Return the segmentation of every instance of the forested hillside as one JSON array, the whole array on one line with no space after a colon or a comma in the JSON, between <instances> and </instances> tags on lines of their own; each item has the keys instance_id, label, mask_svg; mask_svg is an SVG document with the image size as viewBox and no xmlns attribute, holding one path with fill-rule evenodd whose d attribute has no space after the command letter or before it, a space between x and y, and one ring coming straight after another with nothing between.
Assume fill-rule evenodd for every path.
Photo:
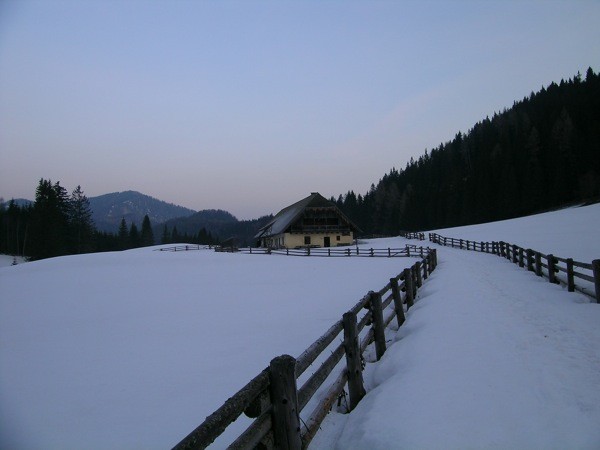
<instances>
[{"instance_id":1,"label":"forested hillside","mask_svg":"<svg viewBox=\"0 0 600 450\"><path fill-rule=\"evenodd\" d=\"M135 223L140 224L147 214L154 225L163 223L172 218L194 215L195 211L181 206L172 204L135 191L126 191L124 192L117 192L89 198L90 206L93 214L92 218L98 230L106 232L116 232L123 218L129 223Z\"/></svg>"},{"instance_id":2,"label":"forested hillside","mask_svg":"<svg viewBox=\"0 0 600 450\"><path fill-rule=\"evenodd\" d=\"M521 216L554 208L571 203L597 200L600 195L600 75L589 68L583 80L579 74L572 79L552 84L514 104L513 107L481 121L465 134L459 132L452 141L442 144L409 163L401 170L393 169L364 195L357 195L351 191L337 199L338 206L367 234L396 234L400 230L421 230L484 222Z\"/></svg>"},{"instance_id":3,"label":"forested hillside","mask_svg":"<svg viewBox=\"0 0 600 450\"><path fill-rule=\"evenodd\" d=\"M191 242L193 243L202 241L201 237L207 234L210 238L207 242L213 243L219 241L223 241L231 238L235 238L238 244L244 246L251 246L255 244L253 238L261 227L267 223L273 216L266 216L252 220L239 220L228 212L221 210L202 210L190 216L171 219L159 227L155 227L155 235L161 236L161 243Z\"/></svg>"}]
</instances>

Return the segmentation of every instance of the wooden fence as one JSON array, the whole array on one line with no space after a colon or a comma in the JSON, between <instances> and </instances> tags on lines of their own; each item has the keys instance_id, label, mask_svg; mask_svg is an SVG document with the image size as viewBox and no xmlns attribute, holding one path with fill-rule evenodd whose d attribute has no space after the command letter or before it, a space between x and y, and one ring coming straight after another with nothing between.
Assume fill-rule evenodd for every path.
<instances>
[{"instance_id":1,"label":"wooden fence","mask_svg":"<svg viewBox=\"0 0 600 450\"><path fill-rule=\"evenodd\" d=\"M200 250L215 249L216 247L212 245L205 245L190 244L186 245L181 245L169 247L164 247L154 250L157 251L171 251L169 252L185 251Z\"/></svg>"},{"instance_id":2,"label":"wooden fence","mask_svg":"<svg viewBox=\"0 0 600 450\"><path fill-rule=\"evenodd\" d=\"M550 254L546 254L530 249L525 249L517 245L501 241L483 242L478 242L441 236L435 233L429 233L429 240L434 243L457 248L494 254L505 258L539 276L547 278L550 283L566 285L569 292L578 291L594 298L600 304L600 258L589 263L579 262L569 258L563 258ZM576 279L586 281L594 285L587 287L576 283Z\"/></svg>"},{"instance_id":3,"label":"wooden fence","mask_svg":"<svg viewBox=\"0 0 600 450\"><path fill-rule=\"evenodd\" d=\"M312 248L308 247L304 248L291 249L285 248L278 249L272 248L255 248L249 247L245 248L227 247L204 245L178 245L180 246L164 247L155 250L160 251L167 251L174 252L213 249L217 252L231 252L236 253L277 255L300 256L331 257L350 257L354 256L365 257L400 257L425 256L428 250L425 246L407 245L402 248L385 248L381 249L352 247Z\"/></svg>"},{"instance_id":4,"label":"wooden fence","mask_svg":"<svg viewBox=\"0 0 600 450\"><path fill-rule=\"evenodd\" d=\"M177 445L173 449L205 449L233 422L243 414L255 420L230 446L231 449L252 449L258 446L269 449L299 449L307 447L335 402L339 398L347 383L349 396L349 410L353 409L365 394L362 375L362 354L370 343L375 342L375 359L379 360L386 350L384 329L395 317L399 327L405 320L404 303L407 311L413 304L418 290L438 264L436 250L427 248L417 262L409 268L405 269L377 292L371 291L346 313L296 359L287 354L274 358L266 368L229 399ZM335 379L318 398L318 402L306 420L300 421L300 414L344 356L346 360L345 368L340 370ZM298 389L298 378L321 356L326 358ZM336 340L343 340L334 350L327 349ZM371 324L370 330L364 328Z\"/></svg>"},{"instance_id":5,"label":"wooden fence","mask_svg":"<svg viewBox=\"0 0 600 450\"><path fill-rule=\"evenodd\" d=\"M294 249L283 248L279 249L261 248L244 248L233 250L239 252L253 254L272 254L277 255L300 256L331 257L350 257L354 256L365 257L404 257L419 256L423 257L427 251L426 247L411 245L407 245L403 248L386 248L380 249L368 248L361 248L357 247L353 248L347 247L343 248L339 247L325 248L310 248L310 247ZM228 248L221 251L230 251Z\"/></svg>"},{"instance_id":6,"label":"wooden fence","mask_svg":"<svg viewBox=\"0 0 600 450\"><path fill-rule=\"evenodd\" d=\"M412 239L425 240L425 233L421 232L410 232L402 231L398 234L401 236L407 239Z\"/></svg>"}]
</instances>

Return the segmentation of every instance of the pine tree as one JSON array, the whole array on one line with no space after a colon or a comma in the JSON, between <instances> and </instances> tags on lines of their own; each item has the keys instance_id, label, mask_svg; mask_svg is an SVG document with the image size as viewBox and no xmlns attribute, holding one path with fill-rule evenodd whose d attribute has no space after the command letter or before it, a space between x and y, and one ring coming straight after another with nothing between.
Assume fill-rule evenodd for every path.
<instances>
[{"instance_id":1,"label":"pine tree","mask_svg":"<svg viewBox=\"0 0 600 450\"><path fill-rule=\"evenodd\" d=\"M174 226L172 231L171 238L171 243L179 243L180 241L180 236L179 234L176 226Z\"/></svg>"},{"instance_id":2,"label":"pine tree","mask_svg":"<svg viewBox=\"0 0 600 450\"><path fill-rule=\"evenodd\" d=\"M161 238L161 244L166 244L170 243L170 239L169 234L167 227L167 226L165 223L163 230L163 232Z\"/></svg>"},{"instance_id":3,"label":"pine tree","mask_svg":"<svg viewBox=\"0 0 600 450\"><path fill-rule=\"evenodd\" d=\"M36 259L39 259L63 255L68 253L67 241L70 207L66 191L58 182L53 185L50 180L41 179L36 190L36 198L34 203L32 215L31 246L31 256Z\"/></svg>"},{"instance_id":4,"label":"pine tree","mask_svg":"<svg viewBox=\"0 0 600 450\"><path fill-rule=\"evenodd\" d=\"M141 240L139 232L137 226L132 222L129 232L129 240L131 248L137 248L141 246Z\"/></svg>"},{"instance_id":5,"label":"pine tree","mask_svg":"<svg viewBox=\"0 0 600 450\"><path fill-rule=\"evenodd\" d=\"M94 247L93 243L94 225L92 218L92 213L88 199L83 193L80 185L72 192L70 202L70 225L72 232L72 239L73 251L78 254L93 251Z\"/></svg>"},{"instance_id":6,"label":"pine tree","mask_svg":"<svg viewBox=\"0 0 600 450\"><path fill-rule=\"evenodd\" d=\"M149 219L148 215L145 215L142 223L141 234L141 246L151 246L155 244L154 239L153 231L151 225L150 219Z\"/></svg>"},{"instance_id":7,"label":"pine tree","mask_svg":"<svg viewBox=\"0 0 600 450\"><path fill-rule=\"evenodd\" d=\"M121 250L125 250L131 247L130 246L129 234L126 222L124 218L125 217L123 217L120 224L118 234L119 247Z\"/></svg>"}]
</instances>

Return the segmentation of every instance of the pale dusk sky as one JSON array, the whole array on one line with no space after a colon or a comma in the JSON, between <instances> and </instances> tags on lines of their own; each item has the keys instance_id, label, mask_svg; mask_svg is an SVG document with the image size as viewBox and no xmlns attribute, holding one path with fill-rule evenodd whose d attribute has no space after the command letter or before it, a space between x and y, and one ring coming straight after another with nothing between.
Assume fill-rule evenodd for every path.
<instances>
[{"instance_id":1,"label":"pale dusk sky","mask_svg":"<svg viewBox=\"0 0 600 450\"><path fill-rule=\"evenodd\" d=\"M351 190L363 194L393 167L403 168L409 160L469 129L478 121L501 110L551 82L570 78L590 67L600 71L600 1L152 1L130 0L118 1L0 0L0 198L33 198L40 177L59 182L70 191L80 184L88 197L130 189L196 210L212 208L226 209L242 220L272 213L316 191L329 198Z\"/></svg>"}]
</instances>

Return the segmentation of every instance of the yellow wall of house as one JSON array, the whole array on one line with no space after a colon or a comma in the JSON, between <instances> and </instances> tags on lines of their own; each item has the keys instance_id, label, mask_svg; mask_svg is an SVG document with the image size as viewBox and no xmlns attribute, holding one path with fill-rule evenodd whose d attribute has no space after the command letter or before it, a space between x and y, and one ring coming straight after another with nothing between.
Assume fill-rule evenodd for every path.
<instances>
[{"instance_id":1,"label":"yellow wall of house","mask_svg":"<svg viewBox=\"0 0 600 450\"><path fill-rule=\"evenodd\" d=\"M278 235L272 237L270 242L267 243L267 247L279 248L283 247L286 248L305 247L305 236L311 236L311 241L310 245L315 246L324 247L324 237L329 236L330 238L330 247L334 247L342 245L352 245L354 241L352 232L351 234L346 236L337 233L323 234L294 234L287 233ZM340 240L337 240L338 235Z\"/></svg>"}]
</instances>

